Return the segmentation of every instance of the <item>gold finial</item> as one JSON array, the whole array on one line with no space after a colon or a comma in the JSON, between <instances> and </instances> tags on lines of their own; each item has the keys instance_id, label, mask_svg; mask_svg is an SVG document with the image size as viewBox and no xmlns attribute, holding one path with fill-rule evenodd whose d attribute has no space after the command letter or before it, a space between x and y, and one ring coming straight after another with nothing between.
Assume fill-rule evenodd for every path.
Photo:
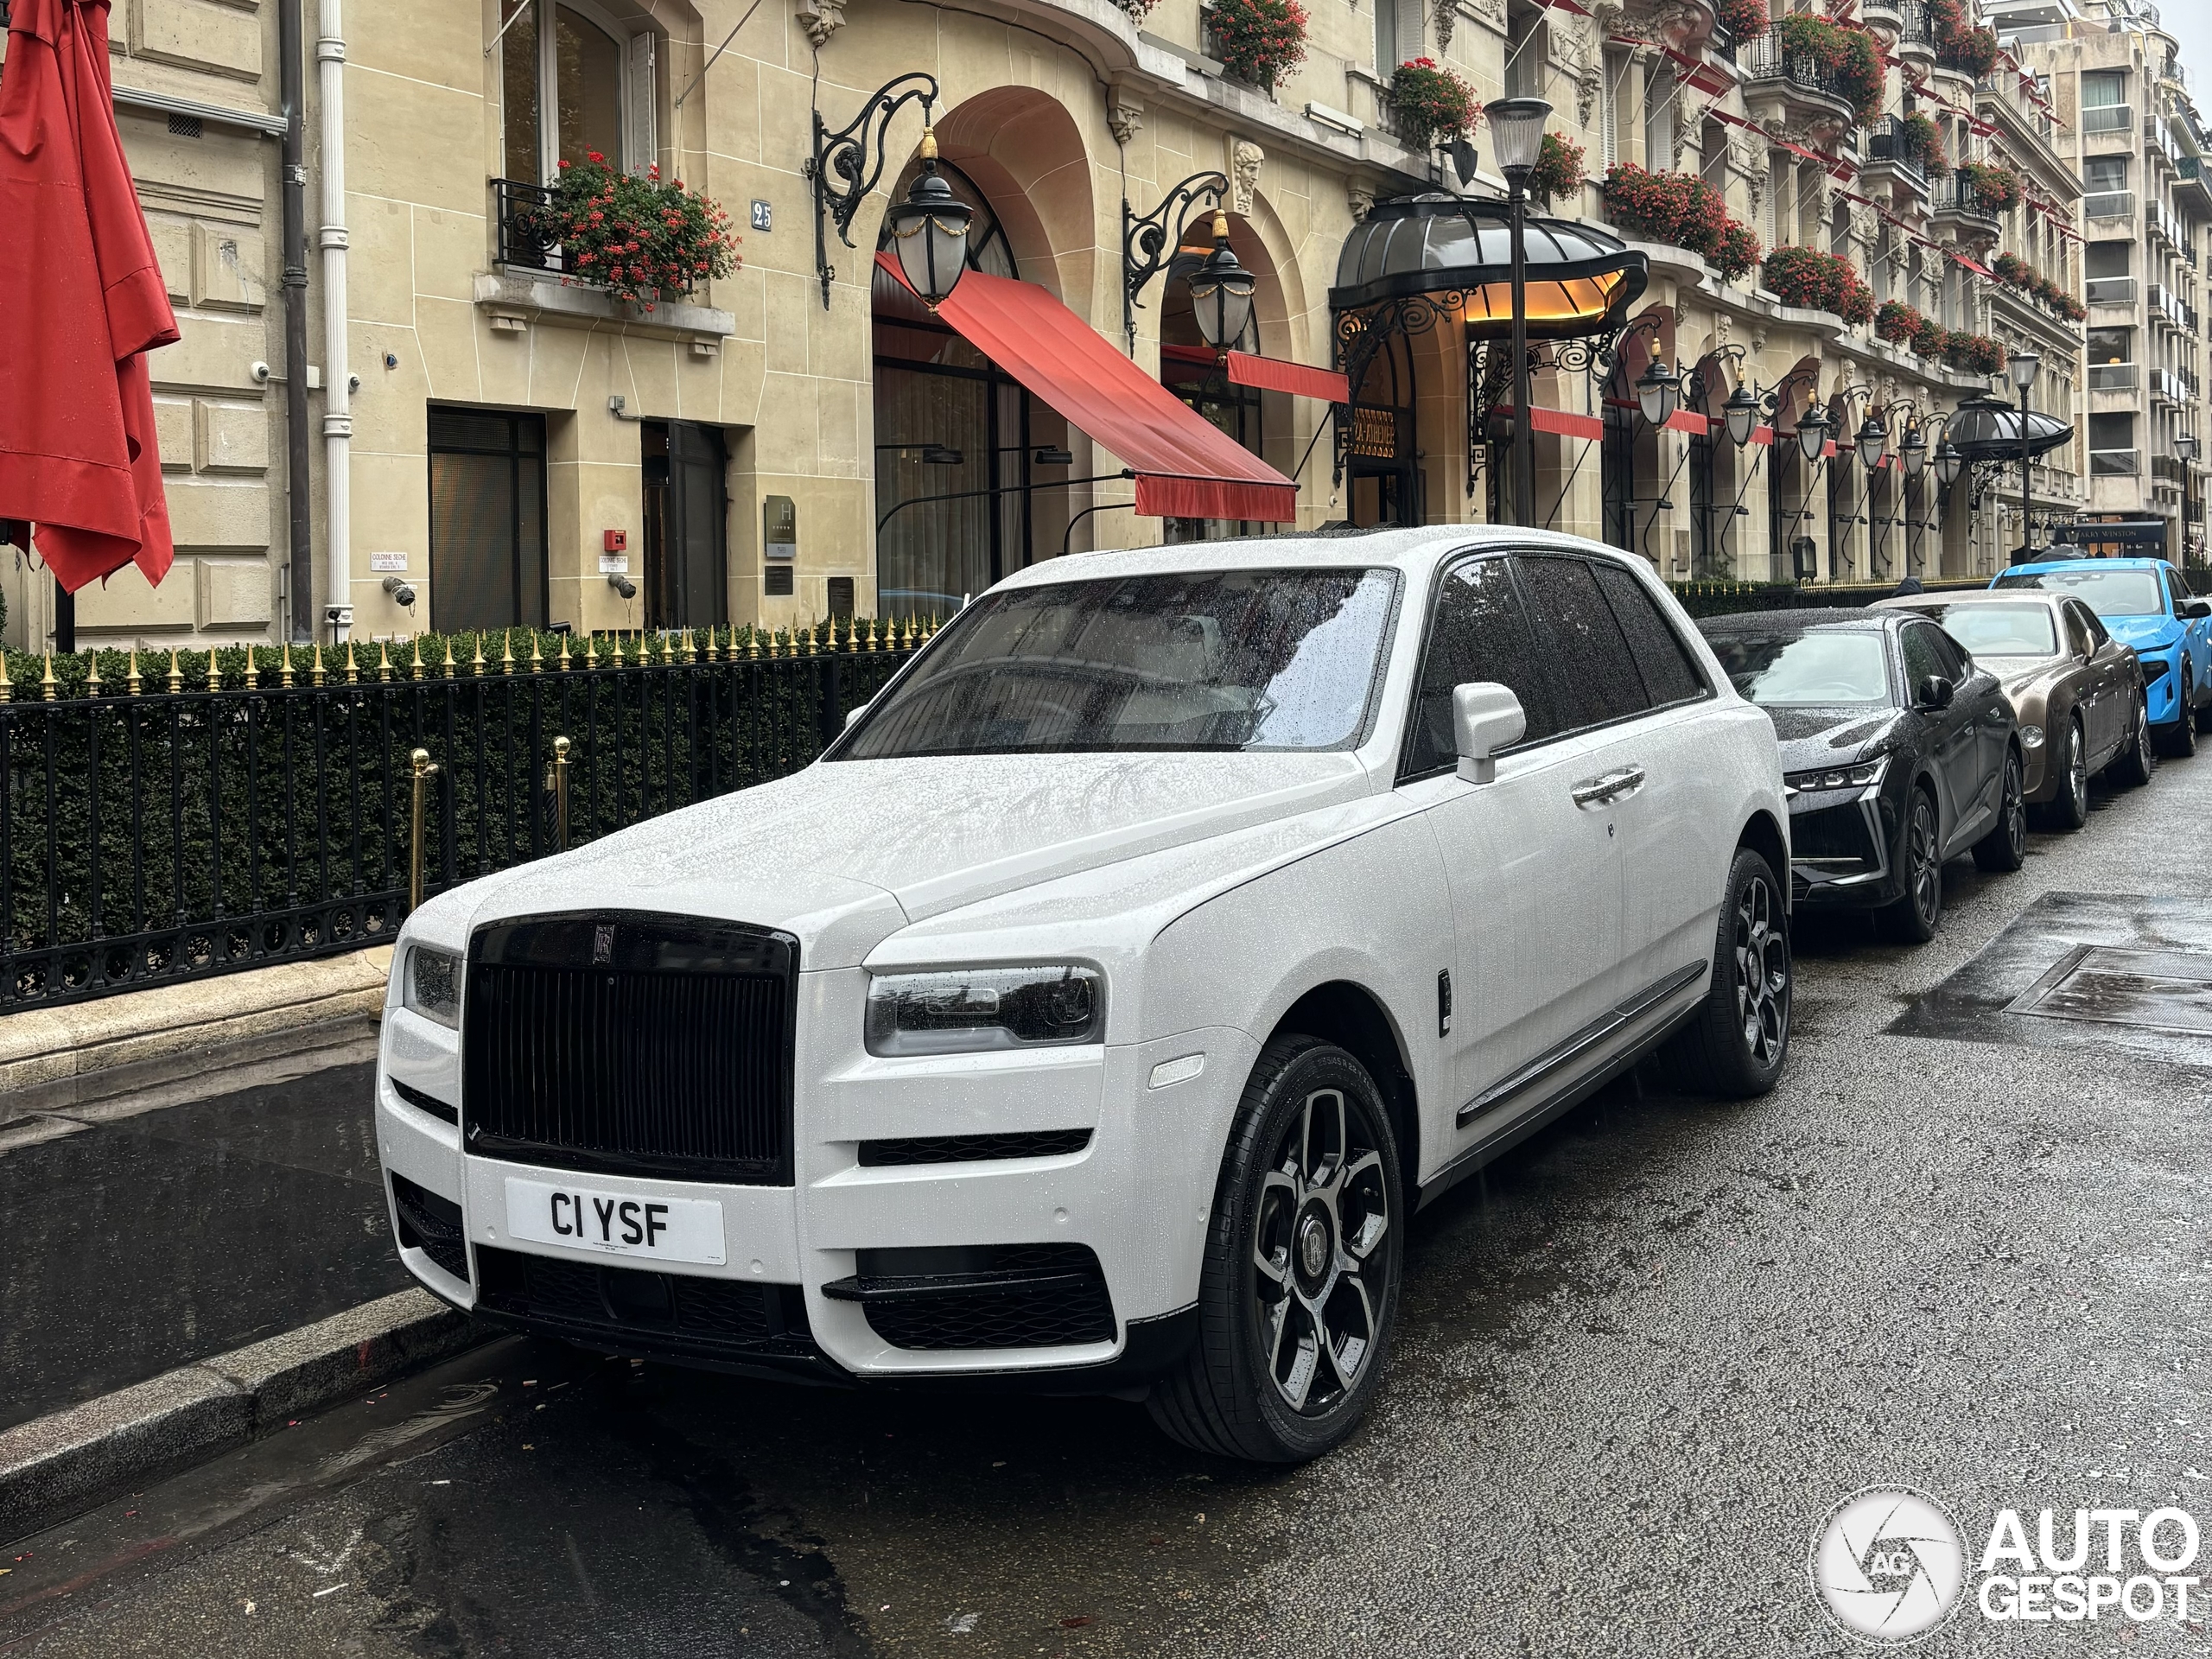
<instances>
[{"instance_id":1,"label":"gold finial","mask_svg":"<svg viewBox=\"0 0 2212 1659\"><path fill-rule=\"evenodd\" d=\"M359 671L355 657L353 644L349 636L346 643L346 652L345 665L346 683L358 683L359 679Z\"/></svg>"},{"instance_id":2,"label":"gold finial","mask_svg":"<svg viewBox=\"0 0 2212 1659\"><path fill-rule=\"evenodd\" d=\"M798 632L798 654L807 657L815 655L817 625L811 625Z\"/></svg>"},{"instance_id":3,"label":"gold finial","mask_svg":"<svg viewBox=\"0 0 2212 1659\"><path fill-rule=\"evenodd\" d=\"M934 134L933 125L925 126L920 142L919 156L922 161L932 162L938 159L938 147Z\"/></svg>"},{"instance_id":4,"label":"gold finial","mask_svg":"<svg viewBox=\"0 0 2212 1659\"><path fill-rule=\"evenodd\" d=\"M172 647L167 680L168 690L172 696L181 693L183 681L178 650ZM217 675L213 653L212 647L207 654L209 690L217 689Z\"/></svg>"},{"instance_id":5,"label":"gold finial","mask_svg":"<svg viewBox=\"0 0 2212 1659\"><path fill-rule=\"evenodd\" d=\"M512 628L502 628L502 639L501 674L512 675L516 660L512 651Z\"/></svg>"},{"instance_id":6,"label":"gold finial","mask_svg":"<svg viewBox=\"0 0 2212 1659\"><path fill-rule=\"evenodd\" d=\"M379 683L388 683L393 678L393 670L389 659L388 642L379 641L379 663L378 668L378 677Z\"/></svg>"},{"instance_id":7,"label":"gold finial","mask_svg":"<svg viewBox=\"0 0 2212 1659\"><path fill-rule=\"evenodd\" d=\"M681 660L686 664L695 663L697 655L691 630L686 627L682 634Z\"/></svg>"},{"instance_id":8,"label":"gold finial","mask_svg":"<svg viewBox=\"0 0 2212 1659\"><path fill-rule=\"evenodd\" d=\"M93 697L99 697L102 683L99 671L97 649L86 652L88 668L86 684L86 696Z\"/></svg>"},{"instance_id":9,"label":"gold finial","mask_svg":"<svg viewBox=\"0 0 2212 1659\"><path fill-rule=\"evenodd\" d=\"M52 653L48 652L45 657L43 671L41 683L42 701L51 702L56 699L56 683L54 676Z\"/></svg>"},{"instance_id":10,"label":"gold finial","mask_svg":"<svg viewBox=\"0 0 2212 1659\"><path fill-rule=\"evenodd\" d=\"M760 633L757 626L748 627L748 659L758 659L762 655L760 648Z\"/></svg>"},{"instance_id":11,"label":"gold finial","mask_svg":"<svg viewBox=\"0 0 2212 1659\"><path fill-rule=\"evenodd\" d=\"M138 651L135 645L129 652L128 671L125 682L127 696L135 696L141 695L143 683L138 658Z\"/></svg>"},{"instance_id":12,"label":"gold finial","mask_svg":"<svg viewBox=\"0 0 2212 1659\"><path fill-rule=\"evenodd\" d=\"M310 684L321 687L325 682L325 671L321 646L319 640L313 645L310 673Z\"/></svg>"},{"instance_id":13,"label":"gold finial","mask_svg":"<svg viewBox=\"0 0 2212 1659\"><path fill-rule=\"evenodd\" d=\"M543 672L543 660L537 631L533 627L531 631L531 651L529 661L531 672L535 674Z\"/></svg>"},{"instance_id":14,"label":"gold finial","mask_svg":"<svg viewBox=\"0 0 2212 1659\"><path fill-rule=\"evenodd\" d=\"M1230 228L1225 213L1217 207L1212 220L1211 233L1217 243L1226 241L1230 235Z\"/></svg>"},{"instance_id":15,"label":"gold finial","mask_svg":"<svg viewBox=\"0 0 2212 1659\"><path fill-rule=\"evenodd\" d=\"M424 665L422 652L422 635L418 633L412 639L412 660L409 673L410 679L419 682L423 677Z\"/></svg>"},{"instance_id":16,"label":"gold finial","mask_svg":"<svg viewBox=\"0 0 2212 1659\"><path fill-rule=\"evenodd\" d=\"M598 666L595 647L595 637L588 634L585 658L585 665L587 671L594 670Z\"/></svg>"},{"instance_id":17,"label":"gold finial","mask_svg":"<svg viewBox=\"0 0 2212 1659\"><path fill-rule=\"evenodd\" d=\"M457 666L452 638L448 635L442 669L443 677L452 679L455 676Z\"/></svg>"},{"instance_id":18,"label":"gold finial","mask_svg":"<svg viewBox=\"0 0 2212 1659\"><path fill-rule=\"evenodd\" d=\"M280 688L289 688L293 683L293 670L289 650L289 639L283 642L280 654L279 683Z\"/></svg>"},{"instance_id":19,"label":"gold finial","mask_svg":"<svg viewBox=\"0 0 2212 1659\"><path fill-rule=\"evenodd\" d=\"M482 635L480 631L473 636L473 656L470 666L473 676L480 678L484 676L486 665L482 649Z\"/></svg>"},{"instance_id":20,"label":"gold finial","mask_svg":"<svg viewBox=\"0 0 2212 1659\"><path fill-rule=\"evenodd\" d=\"M7 671L5 648L0 645L0 705L12 702L13 692L12 684Z\"/></svg>"},{"instance_id":21,"label":"gold finial","mask_svg":"<svg viewBox=\"0 0 2212 1659\"><path fill-rule=\"evenodd\" d=\"M563 633L560 638L557 662L557 671L566 672L570 667L569 634Z\"/></svg>"},{"instance_id":22,"label":"gold finial","mask_svg":"<svg viewBox=\"0 0 2212 1659\"><path fill-rule=\"evenodd\" d=\"M842 650L849 653L858 649L856 639L859 630L856 619L847 618ZM833 639L835 632L833 625Z\"/></svg>"}]
</instances>

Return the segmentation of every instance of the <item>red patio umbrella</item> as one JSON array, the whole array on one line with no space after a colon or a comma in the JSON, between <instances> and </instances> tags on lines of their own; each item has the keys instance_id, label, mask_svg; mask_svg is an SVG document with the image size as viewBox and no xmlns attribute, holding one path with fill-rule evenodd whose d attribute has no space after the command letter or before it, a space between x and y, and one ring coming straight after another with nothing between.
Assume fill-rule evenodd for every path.
<instances>
[{"instance_id":1,"label":"red patio umbrella","mask_svg":"<svg viewBox=\"0 0 2212 1659\"><path fill-rule=\"evenodd\" d=\"M11 0L7 62L0 78L0 518L34 521L35 546L65 590L72 592L131 563L157 583L173 562L145 352L180 338L112 115L106 0Z\"/></svg>"}]
</instances>

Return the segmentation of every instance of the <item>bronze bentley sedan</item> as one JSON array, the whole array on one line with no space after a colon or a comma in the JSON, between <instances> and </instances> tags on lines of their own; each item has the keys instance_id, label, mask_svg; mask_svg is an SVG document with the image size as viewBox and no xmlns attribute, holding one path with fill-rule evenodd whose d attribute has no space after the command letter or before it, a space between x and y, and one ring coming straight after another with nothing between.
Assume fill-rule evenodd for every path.
<instances>
[{"instance_id":1,"label":"bronze bentley sedan","mask_svg":"<svg viewBox=\"0 0 2212 1659\"><path fill-rule=\"evenodd\" d=\"M2079 829L2088 811L2088 779L2107 767L2115 781L2137 785L2149 782L2155 762L2149 731L2143 671L2133 651L2113 638L2089 607L2066 594L2037 591L1981 589L1885 599L1878 607L1910 609L1936 620L1974 658L1997 676L2016 709L2025 764L2025 798L2053 829Z\"/></svg>"}]
</instances>

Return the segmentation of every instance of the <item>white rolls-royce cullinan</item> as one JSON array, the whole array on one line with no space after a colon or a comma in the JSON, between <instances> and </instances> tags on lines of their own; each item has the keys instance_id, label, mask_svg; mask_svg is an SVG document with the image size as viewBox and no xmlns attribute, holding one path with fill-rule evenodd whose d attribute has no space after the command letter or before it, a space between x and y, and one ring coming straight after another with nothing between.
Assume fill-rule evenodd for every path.
<instances>
[{"instance_id":1,"label":"white rolls-royce cullinan","mask_svg":"<svg viewBox=\"0 0 2212 1659\"><path fill-rule=\"evenodd\" d=\"M1738 695L1672 597L1642 561L1577 538L1516 530L1442 527L1175 546L1063 558L1021 570L961 611L808 769L440 895L410 916L399 939L376 1081L375 1120L403 1262L428 1288L487 1319L610 1352L837 1382L1018 1376L1042 1388L1143 1395L1161 1428L1195 1448L1258 1460L1311 1459L1343 1439L1370 1402L1389 1350L1411 1211L1654 1051L1690 1088L1739 1097L1767 1091L1783 1068L1790 1028L1787 810L1771 722Z\"/></svg>"}]
</instances>

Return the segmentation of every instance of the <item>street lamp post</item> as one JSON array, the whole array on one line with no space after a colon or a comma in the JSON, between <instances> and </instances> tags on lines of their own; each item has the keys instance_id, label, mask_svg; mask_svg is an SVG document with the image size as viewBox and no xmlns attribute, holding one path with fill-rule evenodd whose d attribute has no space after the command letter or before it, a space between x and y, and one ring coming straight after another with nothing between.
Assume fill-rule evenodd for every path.
<instances>
[{"instance_id":1,"label":"street lamp post","mask_svg":"<svg viewBox=\"0 0 2212 1659\"><path fill-rule=\"evenodd\" d=\"M2175 449L2183 466L2183 538L2182 550L2184 565L2190 563L2190 539L2194 510L2192 499L2193 464L2199 452L2200 442L2195 435L2183 432L2175 438Z\"/></svg>"},{"instance_id":2,"label":"street lamp post","mask_svg":"<svg viewBox=\"0 0 2212 1659\"><path fill-rule=\"evenodd\" d=\"M1516 515L1521 524L1537 524L1527 315L1525 230L1528 181L1540 156L1545 123L1553 109L1547 100L1535 98L1510 98L1488 104L1484 115L1492 132L1497 162L1509 186L1511 321L1510 342L1515 416L1513 482Z\"/></svg>"},{"instance_id":3,"label":"street lamp post","mask_svg":"<svg viewBox=\"0 0 2212 1659\"><path fill-rule=\"evenodd\" d=\"M2022 563L2027 563L2033 552L2031 496L2031 474L2029 423L2029 393L2039 369L2040 355L2031 347L2024 347L2008 356L2007 367L2018 391L2022 483Z\"/></svg>"}]
</instances>

